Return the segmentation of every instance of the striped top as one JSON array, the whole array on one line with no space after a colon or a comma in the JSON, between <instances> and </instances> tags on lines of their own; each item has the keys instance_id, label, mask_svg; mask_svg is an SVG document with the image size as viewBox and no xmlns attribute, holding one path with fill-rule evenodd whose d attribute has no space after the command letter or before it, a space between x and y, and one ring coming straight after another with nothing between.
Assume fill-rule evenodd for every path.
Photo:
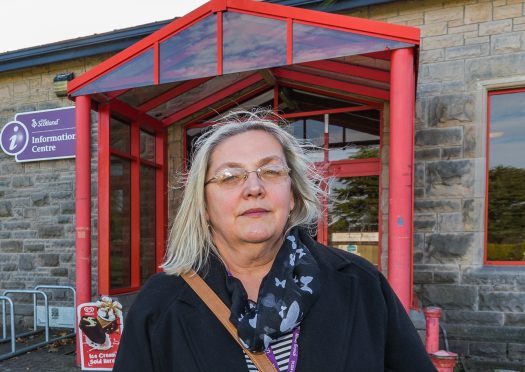
<instances>
[{"instance_id":1,"label":"striped top","mask_svg":"<svg viewBox=\"0 0 525 372\"><path fill-rule=\"evenodd\" d=\"M270 345L274 354L274 355L279 367L279 371L287 371L293 337L293 330L292 332L285 334L279 338L271 342ZM257 371L257 369L248 356L245 353L245 358L249 371Z\"/></svg>"}]
</instances>

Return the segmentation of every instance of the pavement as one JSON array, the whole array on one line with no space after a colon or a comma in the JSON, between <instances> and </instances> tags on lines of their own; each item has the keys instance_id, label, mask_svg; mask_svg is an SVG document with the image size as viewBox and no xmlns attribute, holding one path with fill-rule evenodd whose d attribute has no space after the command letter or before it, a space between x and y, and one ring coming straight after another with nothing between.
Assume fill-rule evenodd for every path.
<instances>
[{"instance_id":1,"label":"pavement","mask_svg":"<svg viewBox=\"0 0 525 372\"><path fill-rule=\"evenodd\" d=\"M78 372L82 370L76 366L75 357L75 349L76 345L74 337L66 339L60 340L52 344L30 352L6 360L0 363L0 371L5 372L35 371L36 372Z\"/></svg>"}]
</instances>

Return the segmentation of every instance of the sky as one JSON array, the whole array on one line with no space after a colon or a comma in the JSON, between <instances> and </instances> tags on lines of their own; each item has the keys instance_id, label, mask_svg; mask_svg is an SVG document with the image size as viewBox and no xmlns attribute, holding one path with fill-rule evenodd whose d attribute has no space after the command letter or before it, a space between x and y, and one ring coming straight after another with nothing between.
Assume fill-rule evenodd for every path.
<instances>
[{"instance_id":1,"label":"sky","mask_svg":"<svg viewBox=\"0 0 525 372\"><path fill-rule=\"evenodd\" d=\"M206 0L149 0L143 1L115 0L0 0L0 53L86 36L168 19L178 16L182 16L206 2Z\"/></svg>"}]
</instances>

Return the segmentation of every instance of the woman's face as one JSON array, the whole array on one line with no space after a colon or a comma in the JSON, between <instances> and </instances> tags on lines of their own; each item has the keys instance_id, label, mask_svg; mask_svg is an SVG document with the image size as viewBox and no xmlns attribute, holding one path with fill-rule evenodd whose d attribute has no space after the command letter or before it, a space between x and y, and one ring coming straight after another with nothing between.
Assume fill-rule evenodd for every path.
<instances>
[{"instance_id":1,"label":"woman's face","mask_svg":"<svg viewBox=\"0 0 525 372\"><path fill-rule=\"evenodd\" d=\"M213 182L205 185L206 208L208 220L213 229L213 239L219 250L223 244L235 247L241 244L254 243L274 242L282 237L284 228L290 212L293 208L294 202L290 177L286 176L281 178L278 182L267 182L259 179L256 172L248 173L246 181L232 188L223 186ZM206 181L215 176L218 172L226 168L243 168L249 171L253 171L264 165L287 165L281 144L271 135L261 130L253 130L228 138L218 145L212 153L206 177Z\"/></svg>"}]
</instances>

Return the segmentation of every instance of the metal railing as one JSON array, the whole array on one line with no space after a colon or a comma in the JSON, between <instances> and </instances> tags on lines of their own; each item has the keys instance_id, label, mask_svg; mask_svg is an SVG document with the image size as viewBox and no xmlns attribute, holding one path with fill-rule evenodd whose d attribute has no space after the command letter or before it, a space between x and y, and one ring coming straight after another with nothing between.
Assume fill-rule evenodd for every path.
<instances>
[{"instance_id":1,"label":"metal railing","mask_svg":"<svg viewBox=\"0 0 525 372\"><path fill-rule=\"evenodd\" d=\"M34 290L27 289L23 290L17 289L3 291L0 297L0 301L2 301L2 337L0 343L11 342L11 352L5 353L0 355L0 361L31 351L56 341L66 338L72 337L76 335L76 292L74 288L70 286L52 285L37 285ZM64 335L50 338L49 333L49 304L48 297L44 290L59 290L57 289L71 291L73 298L73 331ZM14 323L15 307L11 298L7 296L9 294L33 294L33 330L16 334ZM41 333L44 330L44 341L33 344L29 346L17 349L16 344L17 338ZM44 300L44 329L38 329L37 324L37 295L41 295ZM10 321L11 327L10 337L7 337L6 314L6 301L10 306Z\"/></svg>"}]
</instances>

